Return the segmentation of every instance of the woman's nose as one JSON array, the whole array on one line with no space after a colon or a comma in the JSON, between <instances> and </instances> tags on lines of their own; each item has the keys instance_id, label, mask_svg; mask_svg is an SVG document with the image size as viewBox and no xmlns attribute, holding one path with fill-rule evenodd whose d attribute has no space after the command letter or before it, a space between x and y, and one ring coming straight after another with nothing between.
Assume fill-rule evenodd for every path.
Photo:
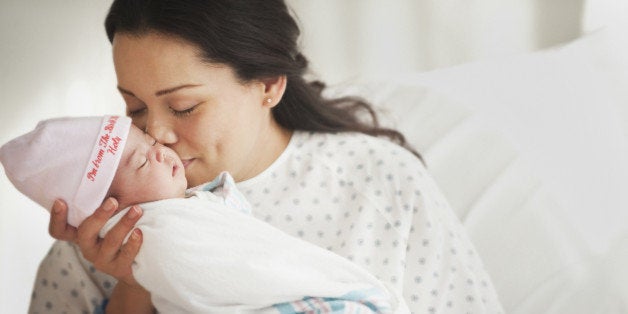
<instances>
[{"instance_id":1,"label":"woman's nose","mask_svg":"<svg viewBox=\"0 0 628 314\"><path fill-rule=\"evenodd\" d=\"M149 117L148 122L147 120L145 132L152 136L154 138L160 143L167 145L168 144L174 144L177 140L176 134L172 128L168 124L163 122L158 119Z\"/></svg>"}]
</instances>

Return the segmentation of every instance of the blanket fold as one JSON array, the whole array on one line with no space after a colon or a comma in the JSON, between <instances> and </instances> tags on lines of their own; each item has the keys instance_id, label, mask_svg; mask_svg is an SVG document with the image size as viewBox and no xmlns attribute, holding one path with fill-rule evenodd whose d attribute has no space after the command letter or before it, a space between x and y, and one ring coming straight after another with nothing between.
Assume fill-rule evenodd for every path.
<instances>
[{"instance_id":1,"label":"blanket fold","mask_svg":"<svg viewBox=\"0 0 628 314\"><path fill-rule=\"evenodd\" d=\"M153 303L161 313L300 313L311 311L318 313L393 313L396 308L400 309L397 313L405 312L403 301L398 302L394 295L378 280L364 269L344 258L310 243L286 234L278 229L249 215L231 208L220 202L210 202L197 196L183 199L170 199L141 204L144 214L136 225L143 233L144 240L133 267L133 273L137 281L151 293ZM123 216L128 207L109 221L101 232L102 236Z\"/></svg>"}]
</instances>

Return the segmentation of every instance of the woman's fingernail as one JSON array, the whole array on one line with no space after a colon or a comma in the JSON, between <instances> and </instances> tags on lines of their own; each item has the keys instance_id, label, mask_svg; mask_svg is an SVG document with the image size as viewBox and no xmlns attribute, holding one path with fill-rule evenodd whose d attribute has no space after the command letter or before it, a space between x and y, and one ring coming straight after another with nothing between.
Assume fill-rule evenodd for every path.
<instances>
[{"instance_id":1,"label":"woman's fingernail","mask_svg":"<svg viewBox=\"0 0 628 314\"><path fill-rule=\"evenodd\" d=\"M107 211L112 211L115 207L115 205L112 199L110 199L112 198L108 199L104 207L104 210Z\"/></svg>"},{"instance_id":2,"label":"woman's fingernail","mask_svg":"<svg viewBox=\"0 0 628 314\"><path fill-rule=\"evenodd\" d=\"M140 215L140 211L139 207L135 206L133 206L129 211L128 217L133 219Z\"/></svg>"},{"instance_id":3,"label":"woman's fingernail","mask_svg":"<svg viewBox=\"0 0 628 314\"><path fill-rule=\"evenodd\" d=\"M61 206L61 202L59 200L55 200L54 202L53 209L55 214L59 214L61 211L62 210Z\"/></svg>"},{"instance_id":4,"label":"woman's fingernail","mask_svg":"<svg viewBox=\"0 0 628 314\"><path fill-rule=\"evenodd\" d=\"M136 229L138 228L134 229L131 235L131 238L134 240L138 240L141 234L141 233L140 229Z\"/></svg>"}]
</instances>

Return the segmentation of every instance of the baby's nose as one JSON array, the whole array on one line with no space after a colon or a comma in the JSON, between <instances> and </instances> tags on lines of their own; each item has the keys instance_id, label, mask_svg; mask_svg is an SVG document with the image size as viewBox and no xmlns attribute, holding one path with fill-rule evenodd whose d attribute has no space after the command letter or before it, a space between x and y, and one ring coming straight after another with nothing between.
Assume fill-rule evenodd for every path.
<instances>
[{"instance_id":1,"label":"baby's nose","mask_svg":"<svg viewBox=\"0 0 628 314\"><path fill-rule=\"evenodd\" d=\"M158 150L157 155L156 153L156 158L158 162L168 162L173 160L173 158L163 150Z\"/></svg>"},{"instance_id":2,"label":"baby's nose","mask_svg":"<svg viewBox=\"0 0 628 314\"><path fill-rule=\"evenodd\" d=\"M164 161L166 157L164 151L160 149L158 149L156 153L156 160L161 163L162 162Z\"/></svg>"}]
</instances>

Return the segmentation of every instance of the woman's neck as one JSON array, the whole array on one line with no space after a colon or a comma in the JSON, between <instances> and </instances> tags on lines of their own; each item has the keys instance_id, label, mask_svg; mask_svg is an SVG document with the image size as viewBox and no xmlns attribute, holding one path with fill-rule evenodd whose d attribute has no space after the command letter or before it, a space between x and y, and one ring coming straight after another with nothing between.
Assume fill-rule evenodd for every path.
<instances>
[{"instance_id":1,"label":"woman's neck","mask_svg":"<svg viewBox=\"0 0 628 314\"><path fill-rule=\"evenodd\" d=\"M283 152L289 144L293 131L281 127L273 118L266 133L260 136L260 140L255 150L255 158L252 159L249 167L244 171L238 174L234 174L234 180L237 182L245 181L254 177L266 170Z\"/></svg>"}]
</instances>

